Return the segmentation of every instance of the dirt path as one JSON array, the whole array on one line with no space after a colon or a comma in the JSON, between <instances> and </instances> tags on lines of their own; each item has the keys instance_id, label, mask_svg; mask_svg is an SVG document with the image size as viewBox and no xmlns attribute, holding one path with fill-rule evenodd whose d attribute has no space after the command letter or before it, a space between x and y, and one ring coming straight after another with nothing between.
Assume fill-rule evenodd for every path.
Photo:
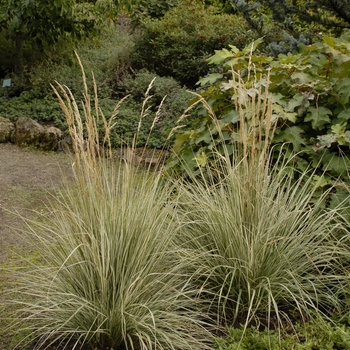
<instances>
[{"instance_id":1,"label":"dirt path","mask_svg":"<svg viewBox=\"0 0 350 350\"><path fill-rule=\"evenodd\" d=\"M6 260L8 248L14 245L19 245L22 243L14 233L14 231L21 228L24 224L22 220L6 211L17 212L24 217L34 218L32 209L41 211L47 198L47 191L54 191L59 189L62 184L62 171L66 174L71 172L70 158L64 154L45 152L38 150L19 148L12 144L0 144L0 265Z\"/></svg>"}]
</instances>

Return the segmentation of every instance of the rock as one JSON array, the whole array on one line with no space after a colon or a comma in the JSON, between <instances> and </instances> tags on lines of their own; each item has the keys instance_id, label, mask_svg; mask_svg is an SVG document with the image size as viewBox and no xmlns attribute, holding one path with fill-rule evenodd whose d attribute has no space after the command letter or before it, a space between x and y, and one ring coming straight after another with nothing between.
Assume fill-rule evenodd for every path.
<instances>
[{"instance_id":1,"label":"rock","mask_svg":"<svg viewBox=\"0 0 350 350\"><path fill-rule=\"evenodd\" d=\"M63 134L61 130L57 128L52 126L45 130L43 134L42 135L40 146L43 149L47 151L54 151L58 150L60 140L62 140L63 136Z\"/></svg>"},{"instance_id":2,"label":"rock","mask_svg":"<svg viewBox=\"0 0 350 350\"><path fill-rule=\"evenodd\" d=\"M21 117L15 123L15 129L11 137L12 142L19 146L39 146L44 138L45 128L35 121L29 118Z\"/></svg>"},{"instance_id":3,"label":"rock","mask_svg":"<svg viewBox=\"0 0 350 350\"><path fill-rule=\"evenodd\" d=\"M58 152L63 152L67 154L72 154L77 152L77 149L74 144L72 137L69 135L59 141L58 148ZM82 151L86 151L87 149L87 145L85 139L83 143Z\"/></svg>"},{"instance_id":4,"label":"rock","mask_svg":"<svg viewBox=\"0 0 350 350\"><path fill-rule=\"evenodd\" d=\"M12 133L13 133L14 129L14 125L10 120L6 118L0 117L0 143L4 143L10 141Z\"/></svg>"}]
</instances>

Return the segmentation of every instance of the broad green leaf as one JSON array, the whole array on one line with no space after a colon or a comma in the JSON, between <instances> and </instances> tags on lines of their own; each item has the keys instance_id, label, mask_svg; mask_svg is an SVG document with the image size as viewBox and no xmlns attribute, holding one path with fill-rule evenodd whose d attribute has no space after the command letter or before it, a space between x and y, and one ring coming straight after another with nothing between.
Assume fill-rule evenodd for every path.
<instances>
[{"instance_id":1,"label":"broad green leaf","mask_svg":"<svg viewBox=\"0 0 350 350\"><path fill-rule=\"evenodd\" d=\"M328 185L329 185L329 181L327 179L324 175L318 176L320 175L314 175L312 178L312 182L314 187L317 188L322 188Z\"/></svg>"},{"instance_id":2,"label":"broad green leaf","mask_svg":"<svg viewBox=\"0 0 350 350\"><path fill-rule=\"evenodd\" d=\"M323 38L323 42L327 44L332 47L336 46L335 45L335 38L327 36L324 36Z\"/></svg>"},{"instance_id":3,"label":"broad green leaf","mask_svg":"<svg viewBox=\"0 0 350 350\"><path fill-rule=\"evenodd\" d=\"M175 139L173 147L173 151L177 154L179 154L183 144L190 138L191 134L189 133L184 133L182 134L178 134Z\"/></svg>"},{"instance_id":4,"label":"broad green leaf","mask_svg":"<svg viewBox=\"0 0 350 350\"><path fill-rule=\"evenodd\" d=\"M313 146L313 150L316 151L326 148L329 148L332 144L332 143L336 142L337 138L337 136L333 134L325 134L327 135L317 136L318 142L317 144Z\"/></svg>"},{"instance_id":5,"label":"broad green leaf","mask_svg":"<svg viewBox=\"0 0 350 350\"><path fill-rule=\"evenodd\" d=\"M209 144L212 142L212 136L210 132L208 131L206 131L202 133L199 137L195 139L195 143L198 144L202 142L206 142L204 143Z\"/></svg>"},{"instance_id":6,"label":"broad green leaf","mask_svg":"<svg viewBox=\"0 0 350 350\"><path fill-rule=\"evenodd\" d=\"M238 113L236 110L232 110L226 114L222 117L223 119L226 123L231 122L229 123L236 124L240 119L239 111Z\"/></svg>"},{"instance_id":7,"label":"broad green leaf","mask_svg":"<svg viewBox=\"0 0 350 350\"><path fill-rule=\"evenodd\" d=\"M223 50L215 50L215 54L206 60L210 64L219 64L223 63L226 59L234 57L234 53L233 52L228 50L225 48L221 49Z\"/></svg>"},{"instance_id":8,"label":"broad green leaf","mask_svg":"<svg viewBox=\"0 0 350 350\"><path fill-rule=\"evenodd\" d=\"M236 54L240 51L236 46L230 44L227 46L229 46L232 52Z\"/></svg>"},{"instance_id":9,"label":"broad green leaf","mask_svg":"<svg viewBox=\"0 0 350 350\"><path fill-rule=\"evenodd\" d=\"M186 149L185 151L181 153L181 161L184 162L184 167L190 172L194 172L195 168L194 158L194 154L192 150L190 149Z\"/></svg>"},{"instance_id":10,"label":"broad green leaf","mask_svg":"<svg viewBox=\"0 0 350 350\"><path fill-rule=\"evenodd\" d=\"M333 209L340 205L340 204L345 202L348 203L349 199L349 193L348 189L344 186L345 187L336 187L336 193L332 193L330 197L331 198L330 203L330 208ZM343 214L348 219L346 220L350 220L349 211L345 211Z\"/></svg>"},{"instance_id":11,"label":"broad green leaf","mask_svg":"<svg viewBox=\"0 0 350 350\"><path fill-rule=\"evenodd\" d=\"M274 112L280 117L285 120L288 120L294 123L296 122L297 117L297 113L293 112L289 112L285 111L283 107L277 104L273 104L273 106L272 107Z\"/></svg>"},{"instance_id":12,"label":"broad green leaf","mask_svg":"<svg viewBox=\"0 0 350 350\"><path fill-rule=\"evenodd\" d=\"M335 134L339 136L345 135L344 134L346 130L346 123L341 123L343 124L336 124L331 127L331 131Z\"/></svg>"},{"instance_id":13,"label":"broad green leaf","mask_svg":"<svg viewBox=\"0 0 350 350\"><path fill-rule=\"evenodd\" d=\"M224 90L229 90L237 86L238 83L237 82L233 80L229 80L228 82L224 82L221 84L221 88Z\"/></svg>"},{"instance_id":14,"label":"broad green leaf","mask_svg":"<svg viewBox=\"0 0 350 350\"><path fill-rule=\"evenodd\" d=\"M272 102L277 104L281 106L285 106L286 104L285 99L284 101L285 96L283 94L279 93L271 93L271 96Z\"/></svg>"},{"instance_id":15,"label":"broad green leaf","mask_svg":"<svg viewBox=\"0 0 350 350\"><path fill-rule=\"evenodd\" d=\"M291 75L291 77L292 79L297 80L299 84L307 84L311 83L314 79L313 78L310 74L303 72L296 72Z\"/></svg>"},{"instance_id":16,"label":"broad green leaf","mask_svg":"<svg viewBox=\"0 0 350 350\"><path fill-rule=\"evenodd\" d=\"M196 157L192 160L196 160L195 161L200 167L204 167L207 163L208 159L206 154L203 151L196 155Z\"/></svg>"},{"instance_id":17,"label":"broad green leaf","mask_svg":"<svg viewBox=\"0 0 350 350\"><path fill-rule=\"evenodd\" d=\"M235 66L240 62L243 60L244 62L245 58L243 57L236 57L226 62L225 65L228 67Z\"/></svg>"},{"instance_id":18,"label":"broad green leaf","mask_svg":"<svg viewBox=\"0 0 350 350\"><path fill-rule=\"evenodd\" d=\"M211 73L213 74L209 74L207 77L201 78L200 79L198 83L197 81L197 85L203 86L207 84L214 84L215 82L223 77L223 75L218 73Z\"/></svg>"},{"instance_id":19,"label":"broad green leaf","mask_svg":"<svg viewBox=\"0 0 350 350\"><path fill-rule=\"evenodd\" d=\"M286 108L287 111L294 111L297 106L298 108L302 105L304 98L304 96L302 94L298 93L297 94L293 96L293 98L288 101Z\"/></svg>"},{"instance_id":20,"label":"broad green leaf","mask_svg":"<svg viewBox=\"0 0 350 350\"><path fill-rule=\"evenodd\" d=\"M346 121L348 121L350 118L350 108L349 108L345 110L344 110L337 115L338 120L339 119L342 119Z\"/></svg>"},{"instance_id":21,"label":"broad green leaf","mask_svg":"<svg viewBox=\"0 0 350 350\"><path fill-rule=\"evenodd\" d=\"M339 80L337 84L335 84L334 89L338 94L338 95L341 99L341 101L343 104L344 105L348 103L350 98L350 78L348 77L346 77L340 80Z\"/></svg>"},{"instance_id":22,"label":"broad green leaf","mask_svg":"<svg viewBox=\"0 0 350 350\"><path fill-rule=\"evenodd\" d=\"M328 171L332 171L335 175L336 176L346 176L348 168L349 170L350 168L350 161L348 157L344 156L345 157L335 155L334 153L330 153L327 149L328 153L322 158L323 168L323 170Z\"/></svg>"},{"instance_id":23,"label":"broad green leaf","mask_svg":"<svg viewBox=\"0 0 350 350\"><path fill-rule=\"evenodd\" d=\"M287 142L288 143L292 143L294 151L300 151L303 145L307 144L306 143L305 139L301 136L304 132L304 130L297 126L293 126L283 130L278 134L275 135L274 139L274 143L279 142L283 143Z\"/></svg>"},{"instance_id":24,"label":"broad green leaf","mask_svg":"<svg viewBox=\"0 0 350 350\"><path fill-rule=\"evenodd\" d=\"M273 57L267 56L262 56L254 55L251 59L252 63L268 63L273 61Z\"/></svg>"},{"instance_id":25,"label":"broad green leaf","mask_svg":"<svg viewBox=\"0 0 350 350\"><path fill-rule=\"evenodd\" d=\"M328 116L332 115L332 111L327 108L321 106L317 108L312 106L309 106L307 116L305 117L305 121L310 121L313 129L318 130L322 129L322 127L326 124L330 123L330 117Z\"/></svg>"},{"instance_id":26,"label":"broad green leaf","mask_svg":"<svg viewBox=\"0 0 350 350\"><path fill-rule=\"evenodd\" d=\"M293 63L297 61L297 60L301 58L301 54L299 54L295 55L289 52L287 55L283 54L279 54L278 59L279 62L284 64Z\"/></svg>"},{"instance_id":27,"label":"broad green leaf","mask_svg":"<svg viewBox=\"0 0 350 350\"><path fill-rule=\"evenodd\" d=\"M242 51L243 54L250 54L250 53L255 51L258 46L262 43L263 43L263 38L260 38L254 41L250 44L245 47Z\"/></svg>"}]
</instances>

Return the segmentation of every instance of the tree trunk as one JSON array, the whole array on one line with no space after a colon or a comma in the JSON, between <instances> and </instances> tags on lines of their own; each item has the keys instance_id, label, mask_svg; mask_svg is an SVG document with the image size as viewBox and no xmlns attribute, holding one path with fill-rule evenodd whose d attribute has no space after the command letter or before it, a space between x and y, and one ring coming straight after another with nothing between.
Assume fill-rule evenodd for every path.
<instances>
[{"instance_id":1,"label":"tree trunk","mask_svg":"<svg viewBox=\"0 0 350 350\"><path fill-rule=\"evenodd\" d=\"M20 75L22 73L23 67L23 55L24 37L24 33L22 32L17 32L15 38L15 50L14 65L15 73L16 75Z\"/></svg>"}]
</instances>

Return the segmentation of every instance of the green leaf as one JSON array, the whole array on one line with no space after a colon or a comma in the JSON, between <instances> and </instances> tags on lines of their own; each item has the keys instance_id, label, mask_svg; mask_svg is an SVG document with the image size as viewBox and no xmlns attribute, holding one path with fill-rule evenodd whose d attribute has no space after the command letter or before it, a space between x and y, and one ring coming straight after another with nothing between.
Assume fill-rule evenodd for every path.
<instances>
[{"instance_id":1,"label":"green leaf","mask_svg":"<svg viewBox=\"0 0 350 350\"><path fill-rule=\"evenodd\" d=\"M236 54L240 51L236 46L230 44L227 46L229 46L232 52Z\"/></svg>"},{"instance_id":2,"label":"green leaf","mask_svg":"<svg viewBox=\"0 0 350 350\"><path fill-rule=\"evenodd\" d=\"M304 132L304 130L297 126L293 126L283 130L277 135L274 138L274 143L279 142L287 142L292 143L294 151L300 151L301 149L301 145L305 145L306 144L305 139L301 136Z\"/></svg>"},{"instance_id":3,"label":"green leaf","mask_svg":"<svg viewBox=\"0 0 350 350\"><path fill-rule=\"evenodd\" d=\"M327 108L321 106L317 108L312 106L309 106L307 116L305 117L305 121L311 121L312 127L313 129L318 130L322 129L324 125L325 125L331 122L329 115L332 115L332 111Z\"/></svg>"},{"instance_id":4,"label":"green leaf","mask_svg":"<svg viewBox=\"0 0 350 350\"><path fill-rule=\"evenodd\" d=\"M207 163L208 159L204 151L203 151L196 155L196 157L194 159L197 164L201 167L204 167Z\"/></svg>"},{"instance_id":5,"label":"green leaf","mask_svg":"<svg viewBox=\"0 0 350 350\"><path fill-rule=\"evenodd\" d=\"M305 85L310 83L314 80L312 76L310 74L303 72L296 72L291 75L291 77L292 79L297 80L299 84L305 84Z\"/></svg>"},{"instance_id":6,"label":"green leaf","mask_svg":"<svg viewBox=\"0 0 350 350\"><path fill-rule=\"evenodd\" d=\"M191 134L189 133L185 133L183 134L178 134L176 137L175 142L174 140L173 151L177 154L179 154L181 150L183 144L190 138Z\"/></svg>"},{"instance_id":7,"label":"green leaf","mask_svg":"<svg viewBox=\"0 0 350 350\"><path fill-rule=\"evenodd\" d=\"M348 121L350 118L350 108L349 108L345 110L344 110L337 115L338 120L339 119L343 119L344 121Z\"/></svg>"},{"instance_id":8,"label":"green leaf","mask_svg":"<svg viewBox=\"0 0 350 350\"><path fill-rule=\"evenodd\" d=\"M349 200L349 191L345 188L337 188L337 189L336 193L331 194L330 208L333 209L335 208L342 203ZM350 220L348 212L345 212L345 214L348 218L346 219Z\"/></svg>"},{"instance_id":9,"label":"green leaf","mask_svg":"<svg viewBox=\"0 0 350 350\"><path fill-rule=\"evenodd\" d=\"M233 52L228 50L225 48L221 49L223 50L215 50L215 54L207 59L207 62L210 64L219 64L223 63L226 59L234 57L234 53Z\"/></svg>"},{"instance_id":10,"label":"green leaf","mask_svg":"<svg viewBox=\"0 0 350 350\"><path fill-rule=\"evenodd\" d=\"M197 83L197 85L203 86L207 84L214 84L215 82L223 77L223 75L218 73L211 73L213 74L209 74L207 77L201 78L200 79Z\"/></svg>"},{"instance_id":11,"label":"green leaf","mask_svg":"<svg viewBox=\"0 0 350 350\"><path fill-rule=\"evenodd\" d=\"M263 38L260 38L254 41L250 44L245 47L242 51L243 54L250 54L250 53L255 51L258 46L263 43Z\"/></svg>"},{"instance_id":12,"label":"green leaf","mask_svg":"<svg viewBox=\"0 0 350 350\"><path fill-rule=\"evenodd\" d=\"M345 176L347 175L347 171L350 167L350 160L345 156L338 156L333 153L330 153L328 149L326 153L326 154L322 159L323 166L323 170L327 171L331 171L336 176Z\"/></svg>"},{"instance_id":13,"label":"green leaf","mask_svg":"<svg viewBox=\"0 0 350 350\"><path fill-rule=\"evenodd\" d=\"M205 142L206 144L210 144L212 141L212 137L210 132L208 131L206 131L202 133L199 137L195 139L195 143L198 144L201 142Z\"/></svg>"},{"instance_id":14,"label":"green leaf","mask_svg":"<svg viewBox=\"0 0 350 350\"><path fill-rule=\"evenodd\" d=\"M346 130L346 123L341 123L343 124L336 124L331 127L331 131L335 134L339 136L343 136Z\"/></svg>"},{"instance_id":15,"label":"green leaf","mask_svg":"<svg viewBox=\"0 0 350 350\"><path fill-rule=\"evenodd\" d=\"M288 120L294 123L296 122L297 117L297 113L293 112L286 112L283 107L277 104L273 104L272 108L276 115L277 113L278 117L280 117L285 120Z\"/></svg>"},{"instance_id":16,"label":"green leaf","mask_svg":"<svg viewBox=\"0 0 350 350\"><path fill-rule=\"evenodd\" d=\"M222 117L223 119L226 123L231 122L229 123L235 124L240 121L240 117L239 112L236 111L236 110L232 110L230 111Z\"/></svg>"},{"instance_id":17,"label":"green leaf","mask_svg":"<svg viewBox=\"0 0 350 350\"><path fill-rule=\"evenodd\" d=\"M334 87L335 92L337 92L339 97L341 98L341 101L344 105L348 103L350 98L350 79L349 77L345 77L345 78L339 80L339 81Z\"/></svg>"},{"instance_id":18,"label":"green leaf","mask_svg":"<svg viewBox=\"0 0 350 350\"><path fill-rule=\"evenodd\" d=\"M325 148L329 148L332 144L332 143L336 142L337 138L337 136L333 134L328 134L320 136L319 136L316 138L320 141L314 146L313 147L314 151L318 151Z\"/></svg>"},{"instance_id":19,"label":"green leaf","mask_svg":"<svg viewBox=\"0 0 350 350\"><path fill-rule=\"evenodd\" d=\"M314 175L312 178L312 182L314 187L317 188L322 188L328 185L330 183L324 175L318 176L320 175Z\"/></svg>"},{"instance_id":20,"label":"green leaf","mask_svg":"<svg viewBox=\"0 0 350 350\"><path fill-rule=\"evenodd\" d=\"M271 93L272 102L282 106L286 106L284 105L286 104L284 100L285 96L283 94L279 93Z\"/></svg>"},{"instance_id":21,"label":"green leaf","mask_svg":"<svg viewBox=\"0 0 350 350\"><path fill-rule=\"evenodd\" d=\"M294 95L292 99L287 103L286 110L289 111L294 111L297 106L298 108L302 105L304 98L305 97L301 94L299 93L295 95Z\"/></svg>"}]
</instances>

